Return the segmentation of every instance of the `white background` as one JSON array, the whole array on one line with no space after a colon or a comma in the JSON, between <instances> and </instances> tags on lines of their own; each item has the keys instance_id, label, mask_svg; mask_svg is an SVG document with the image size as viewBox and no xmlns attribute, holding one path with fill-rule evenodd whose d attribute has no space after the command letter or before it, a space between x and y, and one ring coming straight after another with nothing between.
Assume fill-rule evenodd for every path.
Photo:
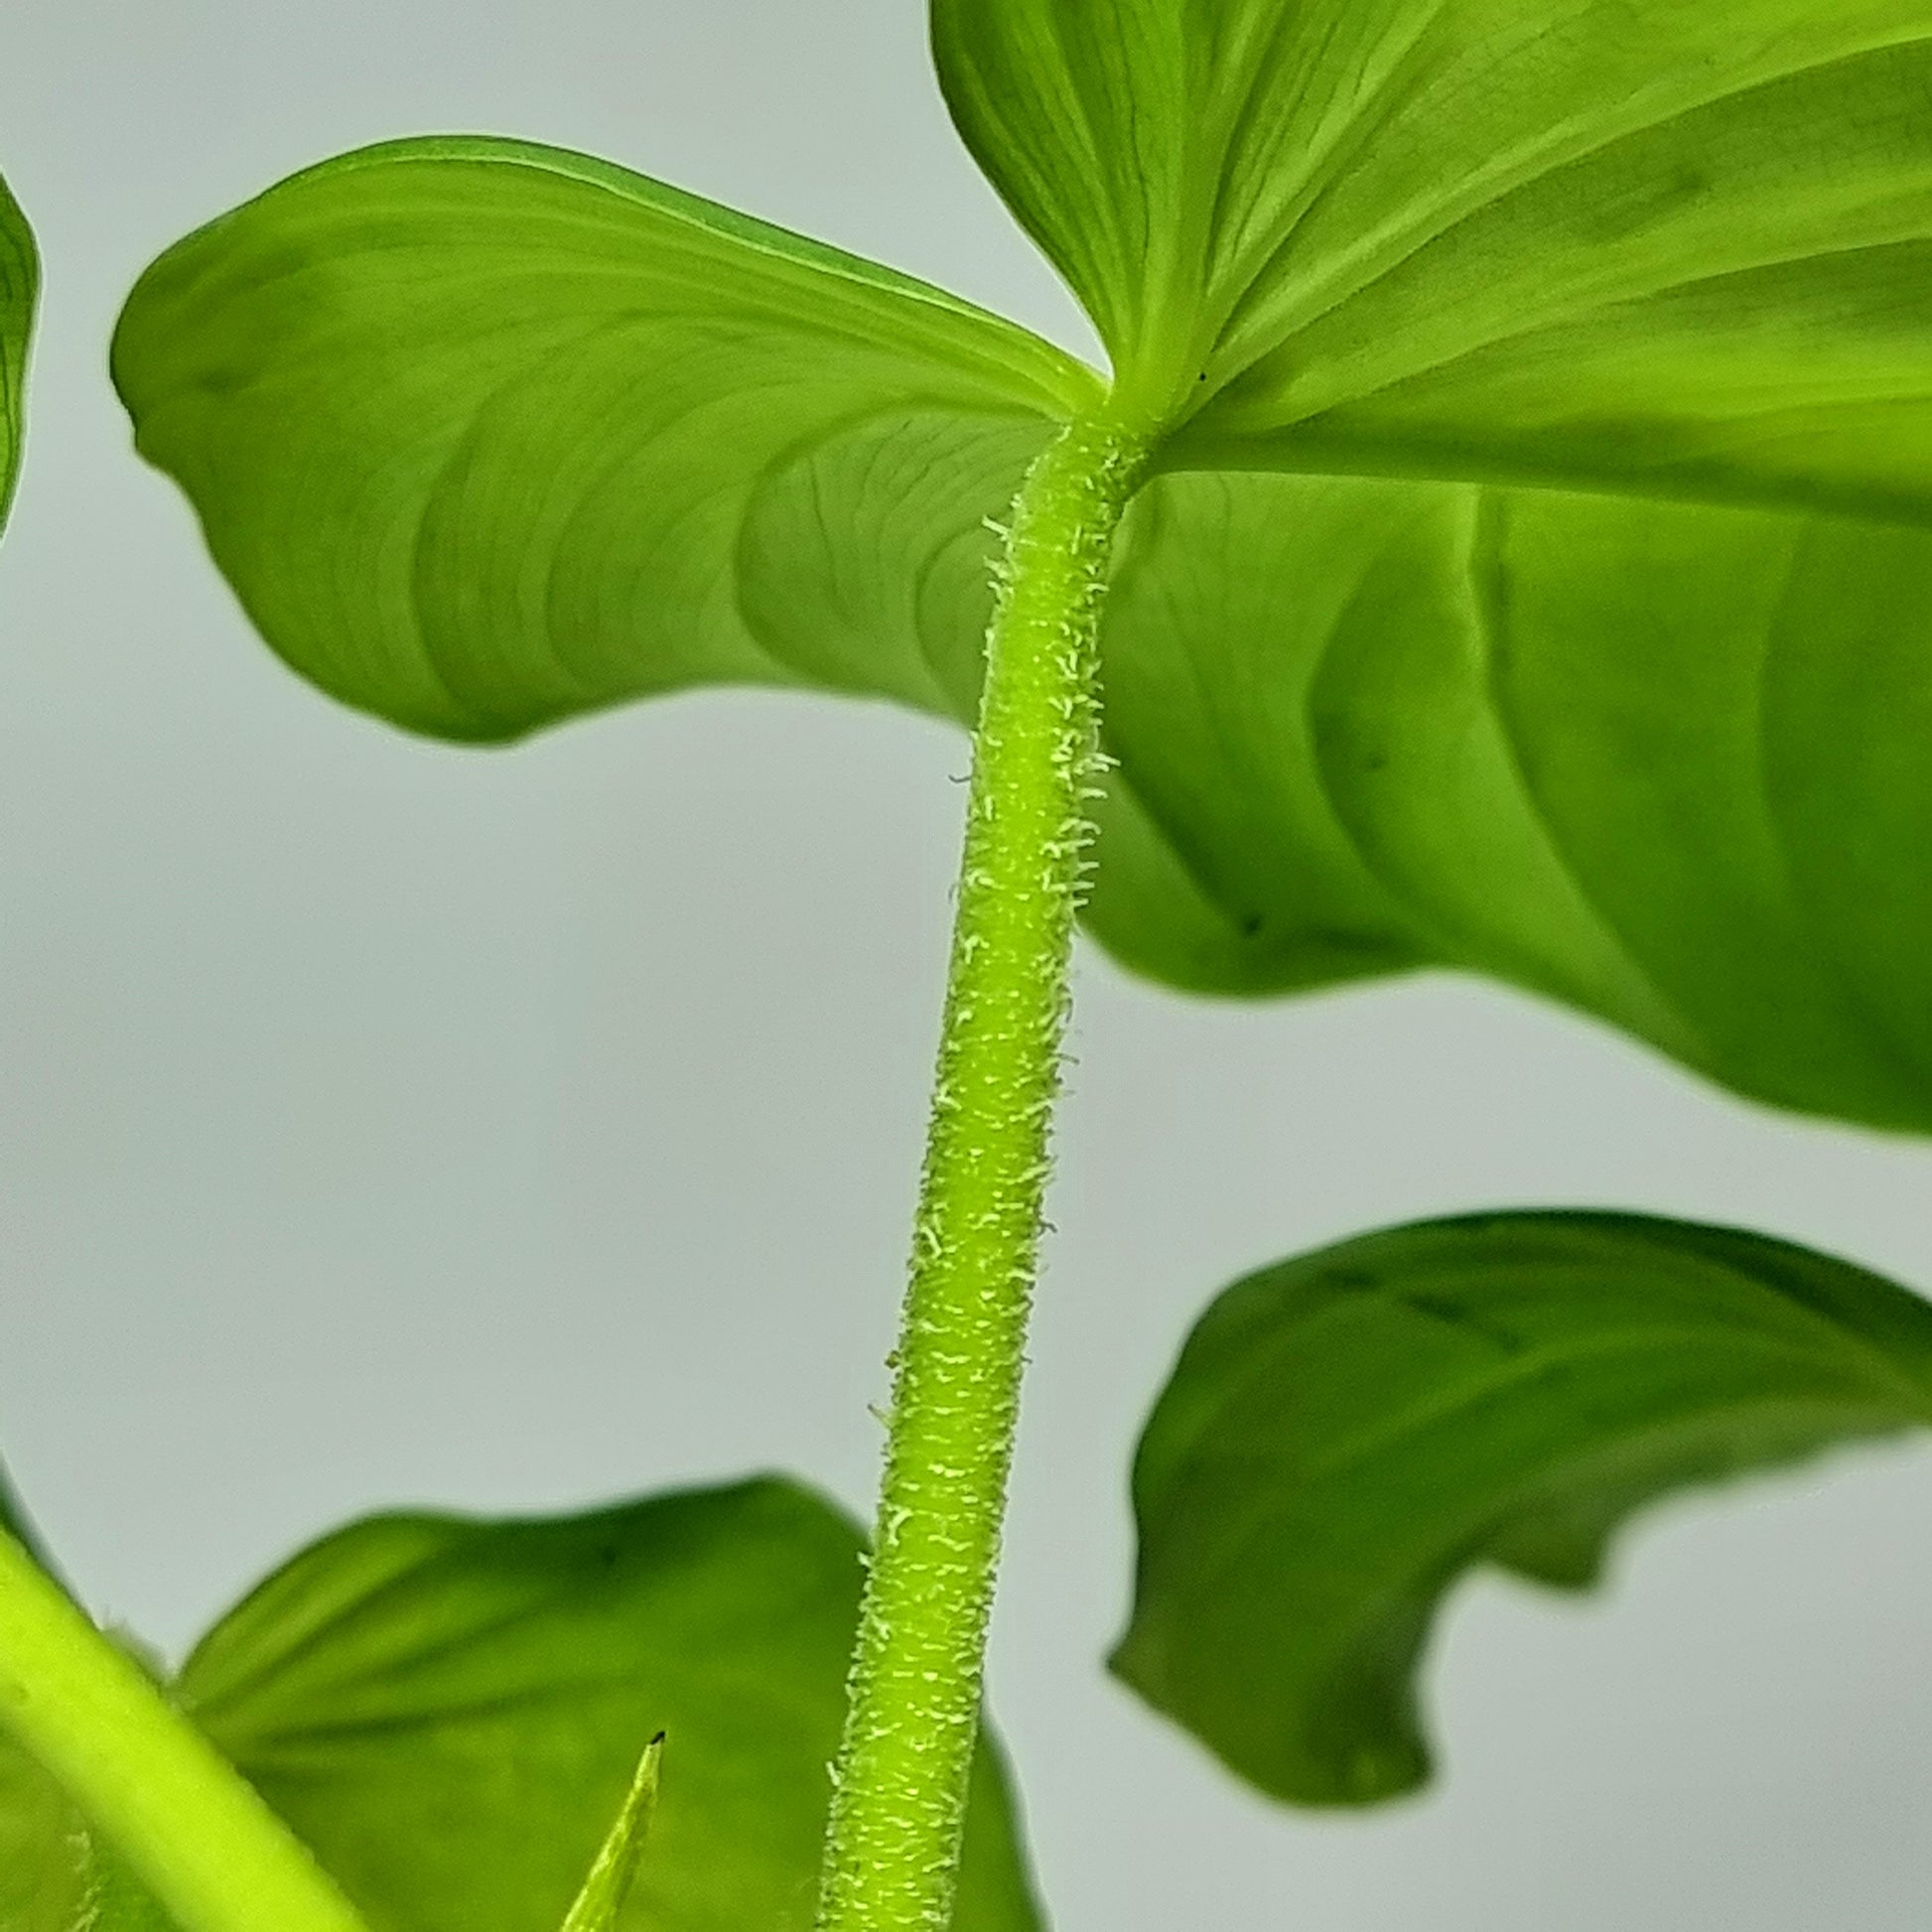
<instances>
[{"instance_id":1,"label":"white background","mask_svg":"<svg viewBox=\"0 0 1932 1932\"><path fill-rule=\"evenodd\" d=\"M494 130L590 149L943 281L1081 347L1081 325L955 144L929 78L916 0L10 0L0 21L0 155L49 257L28 471L0 580L0 1441L42 1523L95 1603L176 1649L296 1540L378 1504L543 1509L777 1465L866 1504L933 1036L964 748L935 728L870 707L741 696L677 700L486 755L415 744L313 696L247 633L170 485L136 465L102 366L117 302L147 258L188 227L323 153L405 132ZM1089 952L993 1676L1053 1915L1066 1931L1922 1932L1932 1905L1932 1458L1898 1449L1659 1514L1629 1542L1608 1598L1579 1607L1487 1582L1458 1596L1431 1672L1449 1777L1426 1802L1359 1820L1304 1820L1250 1797L1098 1671L1125 1608L1129 1445L1190 1318L1244 1268L1363 1227L1445 1210L1541 1202L1658 1209L1766 1226L1932 1285L1932 1151L1748 1110L1587 1024L1501 993L1439 980L1246 1009L1191 1003L1133 984Z\"/></svg>"}]
</instances>

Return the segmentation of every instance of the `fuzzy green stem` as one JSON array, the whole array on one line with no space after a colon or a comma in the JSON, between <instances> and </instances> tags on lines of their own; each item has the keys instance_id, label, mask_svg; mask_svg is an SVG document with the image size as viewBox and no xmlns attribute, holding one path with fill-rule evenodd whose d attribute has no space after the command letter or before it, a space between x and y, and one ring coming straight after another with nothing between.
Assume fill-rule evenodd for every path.
<instances>
[{"instance_id":1,"label":"fuzzy green stem","mask_svg":"<svg viewBox=\"0 0 1932 1932\"><path fill-rule=\"evenodd\" d=\"M879 1512L829 1824L818 1923L821 1932L943 1932L951 1916L1047 1173L1050 1118L1059 1083L1072 932L1087 834L1084 801L1099 775L1097 627L1114 534L1142 468L1142 445L1115 424L1075 422L1035 462L1016 502L988 646L943 1027Z\"/></svg>"},{"instance_id":2,"label":"fuzzy green stem","mask_svg":"<svg viewBox=\"0 0 1932 1932\"><path fill-rule=\"evenodd\" d=\"M51 1774L186 1932L366 1932L351 1906L247 1783L171 1705L135 1662L98 1631L12 1536L0 1532L0 1723Z\"/></svg>"}]
</instances>

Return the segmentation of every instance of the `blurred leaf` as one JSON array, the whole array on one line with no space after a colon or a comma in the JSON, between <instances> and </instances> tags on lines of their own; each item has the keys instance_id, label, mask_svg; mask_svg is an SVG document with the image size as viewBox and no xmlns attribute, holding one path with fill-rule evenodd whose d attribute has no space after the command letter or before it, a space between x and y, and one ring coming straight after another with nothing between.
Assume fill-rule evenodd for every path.
<instances>
[{"instance_id":1,"label":"blurred leaf","mask_svg":"<svg viewBox=\"0 0 1932 1932\"><path fill-rule=\"evenodd\" d=\"M665 1730L671 1763L640 1874L620 1923L647 1932L805 1932L812 1922L820 1845L861 1578L859 1534L823 1501L785 1482L762 1480L565 1519L488 1523L423 1515L372 1518L313 1546L249 1596L198 1647L179 1680L185 1706L313 1849L378 1932L557 1932L630 1785L641 1740ZM990 1742L978 1762L956 1926L959 1932L1033 1932L1037 1923L1004 1775Z\"/></svg>"},{"instance_id":2,"label":"blurred leaf","mask_svg":"<svg viewBox=\"0 0 1932 1932\"><path fill-rule=\"evenodd\" d=\"M28 357L39 284L39 259L31 228L4 182L0 178L0 530L4 528L18 477L24 434L24 404Z\"/></svg>"},{"instance_id":3,"label":"blurred leaf","mask_svg":"<svg viewBox=\"0 0 1932 1932\"><path fill-rule=\"evenodd\" d=\"M116 335L114 372L147 456L179 480L200 509L213 553L265 634L294 666L343 699L412 728L453 738L495 739L627 698L701 682L853 685L947 710L946 676L903 623L873 636L881 607L897 619L963 580L975 610L965 676L990 600L988 515L1002 511L1054 422L1096 393L1091 373L1033 337L923 285L586 157L501 141L445 138L363 150L298 176L178 244L140 280ZM840 553L841 577L796 596L787 558L851 524L874 536L885 569L860 550Z\"/></svg>"},{"instance_id":4,"label":"blurred leaf","mask_svg":"<svg viewBox=\"0 0 1932 1932\"><path fill-rule=\"evenodd\" d=\"M1932 4L1902 0L933 0L934 42L949 102L969 146L1086 304L1110 348L1127 398L1176 435L1171 464L1619 485L1667 495L1838 505L1925 521L1932 516Z\"/></svg>"},{"instance_id":5,"label":"blurred leaf","mask_svg":"<svg viewBox=\"0 0 1932 1932\"><path fill-rule=\"evenodd\" d=\"M1752 1234L1605 1214L1516 1213L1421 1225L1361 1238L1261 1272L1224 1293L1196 1327L1143 1437L1134 1476L1141 1545L1134 1618L1113 1659L1114 1671L1268 1794L1307 1804L1368 1803L1416 1788L1430 1771L1413 1677L1438 1602L1463 1571L1491 1562L1552 1585L1581 1587L1597 1580L1608 1538L1631 1511L1678 1488L1793 1460L1832 1445L1932 1424L1932 1308L1855 1267Z\"/></svg>"}]
</instances>

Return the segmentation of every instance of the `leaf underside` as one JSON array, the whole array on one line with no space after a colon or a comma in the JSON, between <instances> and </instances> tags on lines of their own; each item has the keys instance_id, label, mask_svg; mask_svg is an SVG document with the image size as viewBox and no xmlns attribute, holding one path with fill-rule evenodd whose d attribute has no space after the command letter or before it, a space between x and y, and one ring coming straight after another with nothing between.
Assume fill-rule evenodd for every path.
<instances>
[{"instance_id":1,"label":"leaf underside","mask_svg":"<svg viewBox=\"0 0 1932 1932\"><path fill-rule=\"evenodd\" d=\"M625 699L707 682L874 688L939 710L971 701L973 648L958 667L927 663L897 611L881 644L792 606L785 553L858 515L902 548L897 598L946 597L960 575L981 591L991 542L976 520L1003 507L1055 422L1093 394L1091 375L1033 337L912 282L583 157L496 140L430 140L368 150L310 171L191 237L145 275L117 332L114 370L146 455L179 478L202 513L215 557L276 648L327 689L411 728L451 738L497 739ZM957 563L927 550L935 498L966 553ZM846 459L846 475L828 480L800 466L828 445Z\"/></svg>"},{"instance_id":2,"label":"leaf underside","mask_svg":"<svg viewBox=\"0 0 1932 1932\"><path fill-rule=\"evenodd\" d=\"M933 38L950 105L976 155L1090 308L1117 363L1117 403L1162 427L1161 468L1130 515L1103 637L1112 774L1087 924L1121 961L1179 988L1255 996L1428 966L1485 973L1592 1013L1749 1096L1895 1129L1932 1130L1932 1011L1915 991L1932 939L1932 1L1386 0L937 0ZM1100 394L1095 378L1052 347L933 291L582 157L481 139L371 149L295 178L170 250L133 293L114 367L147 455L182 482L256 623L294 665L353 705L442 737L499 739L634 697L701 684L769 683L885 697L963 723L973 718L999 517L1045 437Z\"/></svg>"},{"instance_id":3,"label":"leaf underside","mask_svg":"<svg viewBox=\"0 0 1932 1932\"><path fill-rule=\"evenodd\" d=\"M1514 1213L1419 1225L1361 1238L1261 1272L1225 1292L1197 1325L1148 1425L1133 1484L1141 1540L1133 1619L1111 1662L1116 1673L1266 1793L1308 1805L1363 1804L1399 1795L1425 1782L1431 1764L1413 1679L1443 1594L1467 1571L1492 1564L1555 1587L1586 1587L1598 1580L1609 1538L1633 1511L1674 1490L1787 1462L1837 1444L1932 1425L1932 1308L1858 1268L1752 1234L1609 1214Z\"/></svg>"},{"instance_id":4,"label":"leaf underside","mask_svg":"<svg viewBox=\"0 0 1932 1932\"><path fill-rule=\"evenodd\" d=\"M1932 468L1932 6L1913 0L933 0L934 51L954 117L978 160L1080 296L1106 340L1125 395L1172 430L1171 464L1518 480L1851 508L1926 522Z\"/></svg>"}]
</instances>

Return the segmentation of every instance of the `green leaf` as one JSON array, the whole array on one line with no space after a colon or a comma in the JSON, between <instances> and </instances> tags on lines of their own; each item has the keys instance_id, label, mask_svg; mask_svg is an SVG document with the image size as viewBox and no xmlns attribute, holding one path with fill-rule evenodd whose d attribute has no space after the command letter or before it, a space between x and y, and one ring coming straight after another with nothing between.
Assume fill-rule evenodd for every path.
<instances>
[{"instance_id":1,"label":"green leaf","mask_svg":"<svg viewBox=\"0 0 1932 1932\"><path fill-rule=\"evenodd\" d=\"M1661 500L1685 479L1610 478L1626 494L1227 471L1157 477L1130 516L1104 635L1111 778L1087 924L1127 964L1179 987L1255 995L1433 965L1476 971L1583 1008L1749 1096L1887 1127L1932 1130L1932 1024L1919 965L1931 952L1932 551L1912 528L1829 513ZM170 250L135 290L117 338L116 369L147 453L184 482L227 574L278 650L347 701L425 731L483 739L685 683L756 680L890 697L963 722L975 707L997 520L1053 421L1093 398L1091 377L1035 340L933 292L593 162L502 143L446 140L369 151L297 177ZM1114 234L1078 184L1180 209L1215 143L1107 175L1109 110L1047 119L1101 143L1021 180L1034 94L1103 56L1140 86L1164 35L1266 59L1218 219L1254 202L1290 150L1270 92L1326 10L1270 11L1272 53L1239 7L1056 9L992 0L937 9L934 28L957 109L1030 220L1064 200L1091 249L1153 261L1133 222ZM1712 181L1740 143L1810 153L1771 108L1846 77L1818 49L1878 31L1867 8L1735 38L1687 66L1717 14L1583 7L1565 35L1528 34L1502 64L1510 128L1573 99L1527 80L1656 71L1630 97L1651 105L1707 88L1737 124L1662 116L1643 139L1687 143ZM1378 97L1395 117L1305 211L1295 247L1360 203L1448 109L1453 81L1504 31L1467 0L1442 0ZM1752 361L1739 334L1779 317L1734 280L1692 341L1796 409L1820 345L1789 368ZM1741 499L1768 493L1748 465L1804 454L1811 495L1864 501L1794 417L1777 437L1753 429L1723 488ZM1329 23L1335 60L1400 15L1386 0ZM1891 98L1858 56L1872 112L1832 120L1833 140L1888 124ZM1479 409L1484 432L1554 420L1522 397ZM1668 454L1666 429L1629 423L1617 447ZM1896 342L1932 365L1895 281ZM1921 57L1909 35L1875 62L1893 78ZM1811 206L1795 194L1750 206L1775 224ZM1736 90L1769 62L1809 77ZM1523 230L1524 262L1558 248L1553 234ZM1585 394L1578 357L1564 350L1563 395ZM1600 128L1576 95L1568 142ZM1843 449L1892 447L1870 421ZM1325 119L1327 167L1351 150ZM1220 266L1185 299L1212 307ZM1759 232L1718 190L1727 227ZM1869 250L1817 258L1850 273Z\"/></svg>"},{"instance_id":2,"label":"green leaf","mask_svg":"<svg viewBox=\"0 0 1932 1932\"><path fill-rule=\"evenodd\" d=\"M266 636L294 666L347 702L446 738L493 739L638 695L699 683L831 684L953 710L949 681L973 686L994 543L983 521L1002 510L1055 423L1097 393L1092 374L1043 343L929 287L591 159L503 141L442 138L367 149L299 175L176 246L141 279L117 331L113 368L147 456L180 481L201 512L212 551ZM965 651L936 664L921 650L916 606L958 594L973 606ZM840 552L841 578L799 587L788 564L849 526L869 532L883 556Z\"/></svg>"},{"instance_id":3,"label":"green leaf","mask_svg":"<svg viewBox=\"0 0 1932 1932\"><path fill-rule=\"evenodd\" d=\"M377 1932L557 1932L629 1787L642 1740L665 1730L668 1768L639 1876L620 1923L655 1932L805 1932L812 1920L821 1835L861 1578L859 1533L821 1500L783 1481L761 1480L566 1519L488 1523L423 1515L373 1518L315 1545L256 1590L199 1646L179 1680L186 1708L314 1850ZM1033 1932L1037 1923L1003 1770L990 1743L978 1763L957 1919L958 1932Z\"/></svg>"},{"instance_id":4,"label":"green leaf","mask_svg":"<svg viewBox=\"0 0 1932 1932\"><path fill-rule=\"evenodd\" d=\"M39 260L31 228L4 182L0 178L0 530L4 529L17 481L24 437L24 402L29 349L39 284Z\"/></svg>"},{"instance_id":5,"label":"green leaf","mask_svg":"<svg viewBox=\"0 0 1932 1932\"><path fill-rule=\"evenodd\" d=\"M1262 993L1425 963L1477 970L1593 1012L1744 1093L1891 1127L1932 1130L1932 1010L1922 994L1932 928L1932 536L1845 519L1576 495L1351 480L1166 477L1137 503L1118 573L1107 634L1108 737L1148 831L1130 827L1123 875L1106 825L1091 922L1118 954L1162 977L1208 989ZM1142 851L1160 840L1171 859L1166 884Z\"/></svg>"},{"instance_id":6,"label":"green leaf","mask_svg":"<svg viewBox=\"0 0 1932 1932\"><path fill-rule=\"evenodd\" d=\"M1091 311L1133 406L1179 433L1166 460L1183 466L1537 480L1682 496L1839 505L1925 520L1932 516L1932 359L1926 351L1932 255L1932 4L1907 0L933 0L934 43L949 103L972 150Z\"/></svg>"},{"instance_id":7,"label":"green leaf","mask_svg":"<svg viewBox=\"0 0 1932 1932\"><path fill-rule=\"evenodd\" d=\"M648 1742L624 1802L564 1923L563 1932L613 1932L634 1883L659 1792L663 1736L661 1731Z\"/></svg>"},{"instance_id":8,"label":"green leaf","mask_svg":"<svg viewBox=\"0 0 1932 1932\"><path fill-rule=\"evenodd\" d=\"M1145 1432L1134 1475L1141 1543L1134 1618L1112 1661L1114 1671L1268 1794L1308 1804L1364 1804L1415 1788L1430 1768L1412 1681L1435 1609L1459 1574L1492 1563L1555 1586L1582 1587L1597 1580L1609 1536L1629 1513L1672 1490L1789 1461L1833 1445L1932 1424L1932 1308L1858 1268L1753 1234L1607 1214L1515 1213L1428 1224L1368 1236L1256 1274L1223 1294L1194 1330Z\"/></svg>"}]
</instances>

